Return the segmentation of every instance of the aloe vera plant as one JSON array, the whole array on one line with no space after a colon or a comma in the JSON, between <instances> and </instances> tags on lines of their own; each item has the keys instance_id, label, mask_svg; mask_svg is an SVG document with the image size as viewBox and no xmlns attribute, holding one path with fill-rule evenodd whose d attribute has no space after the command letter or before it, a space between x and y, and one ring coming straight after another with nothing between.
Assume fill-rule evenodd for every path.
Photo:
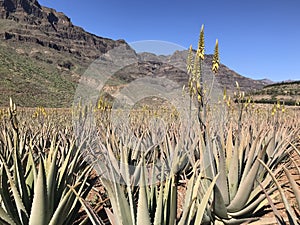
<instances>
[{"instance_id":1,"label":"aloe vera plant","mask_svg":"<svg viewBox=\"0 0 300 225\"><path fill-rule=\"evenodd\" d=\"M75 220L78 212L80 208L80 204L75 194L71 189L75 189L80 196L84 196L88 191L86 183L91 167L84 162L81 150L82 146L75 146L75 140L66 143L61 139L59 140L60 134L54 135L51 140L42 140L43 141L52 143L49 147L40 148L39 144L42 138L46 138L38 133L30 135L30 130L24 131L19 128L16 113L16 108L11 101L10 111L10 128L7 123L4 127L0 141L0 218L1 224L14 224L18 225L33 224L72 224Z\"/></svg>"},{"instance_id":2,"label":"aloe vera plant","mask_svg":"<svg viewBox=\"0 0 300 225\"><path fill-rule=\"evenodd\" d=\"M201 63L204 58L204 46L203 27L202 25L197 52L193 60L192 47L190 49L187 61L187 70L190 75L189 84L189 90L191 101L195 100L198 104L198 120L201 131L199 137L200 147L195 150L201 161L200 166L205 176L212 179L219 173L218 179L214 188L214 195L211 203L209 207L212 215L211 222L218 221L225 223L241 223L248 220L253 220L257 219L253 215L268 204L266 195L262 193L262 189L268 190L267 195L274 193L278 188L268 172L268 170L276 170L283 161L287 159L292 150L291 146L291 142L295 140L299 129L290 130L290 127L281 126L278 114L274 115L281 107L278 103L272 113L275 117L267 121L262 119L261 124L253 128L252 124L244 118L249 101L245 101L245 97L237 82L237 93L235 93L235 102L234 107L225 91L224 100L228 106L238 108L236 109L229 109L227 113L223 112L225 118L224 122L220 121L214 127L211 122L214 115L207 110L212 107L210 101L210 93L209 88L205 87L205 83ZM219 65L218 42L217 40L213 60L213 81L216 75ZM267 165L267 169L260 164L261 160ZM230 111L235 111L231 115ZM224 126L225 123L230 126Z\"/></svg>"},{"instance_id":3,"label":"aloe vera plant","mask_svg":"<svg viewBox=\"0 0 300 225\"><path fill-rule=\"evenodd\" d=\"M101 133L98 145L98 152L91 152L94 162L94 167L98 173L111 202L111 208L106 207L106 212L111 224L131 224L135 225L162 224L166 225L181 224L238 224L260 219L256 216L263 214L265 208L269 205L276 211L273 198L278 197L278 191L285 205L291 224L298 222L293 211L287 202L276 176L284 171L288 178L298 202L299 196L296 183L282 163L292 161L290 156L293 151L298 151L299 141L299 126L296 121L288 122L276 112L281 108L275 105L270 116L255 114L249 106L251 99L245 99L245 95L240 89L238 84L234 102L224 90L223 102L219 105L223 113L218 121L214 118L213 107L210 103L214 80L219 68L218 40L216 42L212 65L212 86L208 87L203 78L202 64L204 57L204 31L202 26L200 34L198 48L195 54L191 47L189 51L187 62L187 69L190 76L188 85L190 98L190 114L192 118L192 103L196 103L198 121L190 120L185 133L175 129L159 138L140 120L134 120L135 132L130 132L128 127L108 127L107 133ZM178 204L179 186L185 195L182 211L178 213ZM90 210L87 204L83 203L88 213L93 218L93 224L102 223ZM277 220L283 223L283 219Z\"/></svg>"}]
</instances>

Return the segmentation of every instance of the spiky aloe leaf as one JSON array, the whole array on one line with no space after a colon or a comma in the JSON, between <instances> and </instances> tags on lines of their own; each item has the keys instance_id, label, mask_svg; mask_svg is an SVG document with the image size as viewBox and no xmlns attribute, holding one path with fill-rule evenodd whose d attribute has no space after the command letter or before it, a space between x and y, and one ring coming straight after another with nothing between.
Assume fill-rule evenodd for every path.
<instances>
[{"instance_id":1,"label":"spiky aloe leaf","mask_svg":"<svg viewBox=\"0 0 300 225\"><path fill-rule=\"evenodd\" d=\"M232 124L233 123L230 123L229 128L228 132L227 130L226 148L226 167L229 168L231 161L232 158L234 145L233 145Z\"/></svg>"},{"instance_id":2,"label":"spiky aloe leaf","mask_svg":"<svg viewBox=\"0 0 300 225\"><path fill-rule=\"evenodd\" d=\"M112 213L110 209L106 208L105 207L105 211L111 224L114 225L120 225L117 221L116 215Z\"/></svg>"},{"instance_id":3,"label":"spiky aloe leaf","mask_svg":"<svg viewBox=\"0 0 300 225\"><path fill-rule=\"evenodd\" d=\"M17 187L23 203L26 210L28 212L30 211L31 203L28 193L26 184L25 175L21 161L20 156L18 153L19 152L14 152L14 181Z\"/></svg>"},{"instance_id":4,"label":"spiky aloe leaf","mask_svg":"<svg viewBox=\"0 0 300 225\"><path fill-rule=\"evenodd\" d=\"M163 187L164 173L164 168L161 173L161 179L159 192L158 197L156 211L155 209L154 225L162 225L164 220L163 215L163 189L164 191Z\"/></svg>"},{"instance_id":5,"label":"spiky aloe leaf","mask_svg":"<svg viewBox=\"0 0 300 225\"><path fill-rule=\"evenodd\" d=\"M5 170L7 178L8 178L9 185L12 192L12 196L14 201L15 201L16 207L18 213L18 217L22 222L27 221L28 215L28 214L24 205L22 199L14 181L11 175L10 174L10 170L7 165L1 154L0 155L0 159Z\"/></svg>"},{"instance_id":6,"label":"spiky aloe leaf","mask_svg":"<svg viewBox=\"0 0 300 225\"><path fill-rule=\"evenodd\" d=\"M239 182L239 176L240 171L239 167L241 163L239 159L239 146L235 146L234 149L234 153L233 151L231 162L228 168L228 188L229 194L228 192L229 197L229 201L227 203L225 198L224 200L224 202L227 206L229 204L230 200L232 200L236 194L238 188Z\"/></svg>"},{"instance_id":7,"label":"spiky aloe leaf","mask_svg":"<svg viewBox=\"0 0 300 225\"><path fill-rule=\"evenodd\" d=\"M259 181L259 185L263 191L267 199L269 204L271 207L274 213L276 220L278 224L284 224L284 221L282 217L276 207L272 199L265 188L263 186Z\"/></svg>"},{"instance_id":8,"label":"spiky aloe leaf","mask_svg":"<svg viewBox=\"0 0 300 225\"><path fill-rule=\"evenodd\" d=\"M282 200L284 204L285 208L286 211L289 218L290 223L293 224L297 224L297 218L295 214L291 208L291 207L287 199L281 186L273 173L269 168L262 160L258 159L259 162L261 163L271 176L278 189L279 192Z\"/></svg>"},{"instance_id":9,"label":"spiky aloe leaf","mask_svg":"<svg viewBox=\"0 0 300 225\"><path fill-rule=\"evenodd\" d=\"M127 191L130 208L131 213L131 217L133 221L133 224L135 224L135 211L134 200L132 191L131 186L130 176L128 160L128 152L126 147L121 153L121 165L125 166L123 167L125 168L121 170L124 172L124 177L126 184L126 189Z\"/></svg>"},{"instance_id":10,"label":"spiky aloe leaf","mask_svg":"<svg viewBox=\"0 0 300 225\"><path fill-rule=\"evenodd\" d=\"M81 197L79 193L77 193L75 189L72 187L70 187L70 188L76 196L77 198L80 202L87 214L88 214L89 218L91 221L93 225L104 225L104 223L102 221L93 210L85 200Z\"/></svg>"},{"instance_id":11,"label":"spiky aloe leaf","mask_svg":"<svg viewBox=\"0 0 300 225\"><path fill-rule=\"evenodd\" d=\"M215 184L214 188L214 192L213 205L213 210L214 212L219 218L224 219L229 219L227 209L225 203L223 199L222 193L220 191L217 184L216 186Z\"/></svg>"},{"instance_id":12,"label":"spiky aloe leaf","mask_svg":"<svg viewBox=\"0 0 300 225\"><path fill-rule=\"evenodd\" d=\"M231 202L227 208L228 212L236 212L240 210L244 207L246 202L247 202L253 188L253 185L255 181L259 168L260 164L257 160L262 159L266 152L266 147L269 145L266 145L262 151L258 155L257 159L253 164L247 176L240 184L236 194L234 198Z\"/></svg>"},{"instance_id":13,"label":"spiky aloe leaf","mask_svg":"<svg viewBox=\"0 0 300 225\"><path fill-rule=\"evenodd\" d=\"M292 176L289 172L288 169L284 166L283 165L283 169L291 185L294 195L295 195L298 206L300 209L300 192L299 185L296 183L295 178L294 180Z\"/></svg>"},{"instance_id":14,"label":"spiky aloe leaf","mask_svg":"<svg viewBox=\"0 0 300 225\"><path fill-rule=\"evenodd\" d=\"M64 196L60 202L59 203L53 215L50 220L49 225L62 225L65 219L64 215L66 210L65 210L67 205L69 201L70 195L73 193L72 190L69 190Z\"/></svg>"},{"instance_id":15,"label":"spiky aloe leaf","mask_svg":"<svg viewBox=\"0 0 300 225\"><path fill-rule=\"evenodd\" d=\"M218 173L215 178L212 181L209 187L206 191L200 203L197 208L196 218L195 219L195 223L193 224L201 224L204 213L205 213L206 207L210 198L215 185L219 175Z\"/></svg>"},{"instance_id":16,"label":"spiky aloe leaf","mask_svg":"<svg viewBox=\"0 0 300 225\"><path fill-rule=\"evenodd\" d=\"M1 206L0 209L0 222L3 221L10 225L16 225L16 224L13 220L6 212Z\"/></svg>"},{"instance_id":17,"label":"spiky aloe leaf","mask_svg":"<svg viewBox=\"0 0 300 225\"><path fill-rule=\"evenodd\" d=\"M175 178L176 177L172 176L168 178L167 178L165 183L164 194L164 224L168 225L173 224L175 223L177 208L177 188Z\"/></svg>"},{"instance_id":18,"label":"spiky aloe leaf","mask_svg":"<svg viewBox=\"0 0 300 225\"><path fill-rule=\"evenodd\" d=\"M6 214L7 212L9 214L11 218L15 218L16 221L17 219L19 224L21 223L19 219L17 210L16 209L15 203L11 200L10 195L8 184L8 179L6 173L5 169L4 171L2 164L0 167L0 193L1 199L3 206L6 210Z\"/></svg>"},{"instance_id":19,"label":"spiky aloe leaf","mask_svg":"<svg viewBox=\"0 0 300 225\"><path fill-rule=\"evenodd\" d=\"M88 180L90 172L93 170L92 166L87 166L84 171L80 174L78 176L75 183L74 187L78 188L78 190L74 190L76 189L72 187L73 190L76 191L77 195L81 197L84 201L83 196L84 198L89 190L90 189L86 189L87 180ZM69 224L76 220L76 217L80 208L80 204L78 204L79 199L74 197L77 197L73 195L72 195L69 200L70 204L64 208L70 212L66 215L66 217L65 224ZM70 187L70 185L67 186Z\"/></svg>"},{"instance_id":20,"label":"spiky aloe leaf","mask_svg":"<svg viewBox=\"0 0 300 225\"><path fill-rule=\"evenodd\" d=\"M112 180L108 180L104 178L101 178L102 183L107 191L114 211L115 220L118 222L116 223L122 225L129 224L133 224L131 216L130 207L123 190L123 187L116 181L114 175L115 177L114 172L112 172L111 177Z\"/></svg>"},{"instance_id":21,"label":"spiky aloe leaf","mask_svg":"<svg viewBox=\"0 0 300 225\"><path fill-rule=\"evenodd\" d=\"M149 215L147 190L145 189L147 188L146 184L145 175L146 169L144 155L142 158L143 166L141 171L141 175L140 186L138 203L137 212L137 225L149 225L151 224Z\"/></svg>"},{"instance_id":22,"label":"spiky aloe leaf","mask_svg":"<svg viewBox=\"0 0 300 225\"><path fill-rule=\"evenodd\" d=\"M180 220L179 225L182 225L187 224L188 217L192 217L192 215L190 216L192 209L191 211L190 209L195 199L193 199L193 195L195 179L195 171L196 167L195 165L192 176L191 177L188 182L187 187L186 193L185 195L184 208L182 216ZM185 210L188 209L189 209L189 210Z\"/></svg>"},{"instance_id":23,"label":"spiky aloe leaf","mask_svg":"<svg viewBox=\"0 0 300 225\"><path fill-rule=\"evenodd\" d=\"M228 184L227 175L226 161L225 154L224 150L219 142L219 140L218 139L216 145L218 146L219 158L218 156L219 162L219 166L218 170L219 172L219 176L217 182L217 186L221 187L219 189L219 191L220 191L225 204L228 205L230 200L229 197L229 188ZM238 161L237 156L236 158L232 158L232 160L231 165L235 164L237 163L233 161Z\"/></svg>"},{"instance_id":24,"label":"spiky aloe leaf","mask_svg":"<svg viewBox=\"0 0 300 225\"><path fill-rule=\"evenodd\" d=\"M39 166L39 170L37 179L37 183L35 185L34 192L34 196L33 200L32 205L29 222L29 225L36 225L47 224L48 222L48 216L47 212L48 208L47 201L47 194L46 177L44 163L42 159L41 158Z\"/></svg>"},{"instance_id":25,"label":"spiky aloe leaf","mask_svg":"<svg viewBox=\"0 0 300 225\"><path fill-rule=\"evenodd\" d=\"M69 173L68 168L70 165L71 158L75 148L75 141L72 141L71 146L69 147L67 155L63 155L62 157L64 158L63 164L60 167L59 179L58 182L60 186L64 186L65 185L64 182L67 178L68 174ZM61 187L60 188L61 190Z\"/></svg>"},{"instance_id":26,"label":"spiky aloe leaf","mask_svg":"<svg viewBox=\"0 0 300 225\"><path fill-rule=\"evenodd\" d=\"M32 192L33 193L34 182L36 181L37 177L37 168L36 168L33 156L31 149L29 149L28 152L28 156L26 168L26 182L27 190L30 196Z\"/></svg>"},{"instance_id":27,"label":"spiky aloe leaf","mask_svg":"<svg viewBox=\"0 0 300 225\"><path fill-rule=\"evenodd\" d=\"M255 141L251 143L251 146L249 151L247 155L247 159L245 167L244 165L243 173L241 178L241 182L243 182L244 178L245 180L253 164L253 162L255 159L257 153L257 149L260 148L260 147L262 143L259 143L263 141L263 138L259 138L262 136L263 130L261 130L255 140ZM267 145L269 144L268 142Z\"/></svg>"},{"instance_id":28,"label":"spiky aloe leaf","mask_svg":"<svg viewBox=\"0 0 300 225\"><path fill-rule=\"evenodd\" d=\"M199 195L201 196L201 194L199 194L199 190L201 188L201 184L203 177L202 178L202 173L199 174L195 171L197 171L199 165L195 164L192 176L189 180L187 184L187 189L185 198L185 202L182 216L179 222L179 225L183 225L192 223L193 220L194 222L196 211L197 213L198 205L196 201L198 197L199 199ZM197 177L196 181L195 182L196 175Z\"/></svg>"},{"instance_id":29,"label":"spiky aloe leaf","mask_svg":"<svg viewBox=\"0 0 300 225\"><path fill-rule=\"evenodd\" d=\"M46 160L48 167L47 178L47 191L48 211L51 215L49 216L52 216L52 213L54 212L55 202L56 204L55 198L57 186L57 176L59 168L59 167L57 164L58 144L55 148L53 143L50 148L51 149L49 154ZM52 159L52 160L49 159L53 158Z\"/></svg>"}]
</instances>

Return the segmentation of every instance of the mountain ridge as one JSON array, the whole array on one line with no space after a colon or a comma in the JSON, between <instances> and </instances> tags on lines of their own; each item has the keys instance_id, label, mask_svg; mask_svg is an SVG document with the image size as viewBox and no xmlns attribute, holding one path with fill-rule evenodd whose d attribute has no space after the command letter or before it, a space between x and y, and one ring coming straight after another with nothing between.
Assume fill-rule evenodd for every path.
<instances>
[{"instance_id":1,"label":"mountain ridge","mask_svg":"<svg viewBox=\"0 0 300 225\"><path fill-rule=\"evenodd\" d=\"M137 54L125 40L114 40L97 36L88 32L72 23L70 18L63 13L40 5L37 0L0 0L0 62L0 75L2 79L0 83L0 90L2 90L0 105L7 104L8 96L12 96L21 106L35 106L40 105L48 107L71 107L75 90L80 78L91 64L102 55L113 49L123 46L127 49L126 53L120 52L124 58L129 57L137 58L142 64L135 64L123 70L122 76L130 80L131 72L138 73L137 76L161 76L165 75L183 85L187 83L188 78L185 67L187 51L177 51L171 56L157 56L151 53ZM221 63L217 78L221 88L225 87L230 90L235 89L235 81L238 81L242 90L247 91L259 90L267 83L244 77ZM207 55L205 61L207 72L210 70L211 56ZM160 69L147 71L155 63L161 63Z\"/></svg>"}]
</instances>

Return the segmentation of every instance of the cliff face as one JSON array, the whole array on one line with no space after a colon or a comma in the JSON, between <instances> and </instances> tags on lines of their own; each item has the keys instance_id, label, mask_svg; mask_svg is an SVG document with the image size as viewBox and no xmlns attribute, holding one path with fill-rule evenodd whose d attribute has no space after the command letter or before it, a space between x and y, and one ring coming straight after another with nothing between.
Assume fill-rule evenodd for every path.
<instances>
[{"instance_id":1,"label":"cliff face","mask_svg":"<svg viewBox=\"0 0 300 225\"><path fill-rule=\"evenodd\" d=\"M97 37L97 36L86 32L81 28L73 25L70 19L65 15L52 9L42 6L35 0L0 0L0 19L3 19L2 24L6 21L9 25L0 27L0 38L12 42L21 42L34 45L38 45L51 48L58 51L62 51L70 53L80 57L84 57L94 59L98 57L102 53L104 53L120 44L125 44L123 40L116 41L106 38Z\"/></svg>"},{"instance_id":2,"label":"cliff face","mask_svg":"<svg viewBox=\"0 0 300 225\"><path fill-rule=\"evenodd\" d=\"M29 15L31 14L37 17L41 18L43 15L42 8L39 3L35 0L1 0L0 3L1 9L1 13L0 15L2 19L14 19L14 13L18 13L23 14L24 12L28 14Z\"/></svg>"}]
</instances>

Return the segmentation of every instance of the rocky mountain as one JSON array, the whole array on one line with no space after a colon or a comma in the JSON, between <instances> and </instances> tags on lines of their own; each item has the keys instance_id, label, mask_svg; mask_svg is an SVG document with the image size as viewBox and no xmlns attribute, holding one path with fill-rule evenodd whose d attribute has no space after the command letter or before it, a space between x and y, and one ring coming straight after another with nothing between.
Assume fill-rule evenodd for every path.
<instances>
[{"instance_id":1,"label":"rocky mountain","mask_svg":"<svg viewBox=\"0 0 300 225\"><path fill-rule=\"evenodd\" d=\"M82 28L75 26L67 16L60 12L40 5L37 0L0 0L0 105L7 105L9 97L13 97L20 106L69 107L72 103L75 91L79 80L91 63L109 51L121 47L127 50L118 52L122 62L133 58L132 64L127 64L114 74L118 81L114 85L123 84L139 77L151 76L166 77L182 85L187 83L186 65L187 51L176 52L170 56L159 56L149 53L138 54L123 40L114 40L97 36L87 32ZM221 89L225 87L230 90L234 89L235 81L238 81L242 90L249 91L261 89L265 85L265 81L257 81L242 76L222 64L217 77L217 83ZM204 67L208 75L210 72L211 56L207 55ZM110 71L111 67L106 69Z\"/></svg>"},{"instance_id":2,"label":"rocky mountain","mask_svg":"<svg viewBox=\"0 0 300 225\"><path fill-rule=\"evenodd\" d=\"M35 0L0 0L0 17L2 20L0 37L5 40L11 42L18 42L34 44L49 48L61 52L71 53L73 56L85 59L96 59L101 54L119 45L126 43L122 40L116 41L106 38L102 38L84 31L82 28L73 25L70 18L63 14L47 7L43 7Z\"/></svg>"}]
</instances>

